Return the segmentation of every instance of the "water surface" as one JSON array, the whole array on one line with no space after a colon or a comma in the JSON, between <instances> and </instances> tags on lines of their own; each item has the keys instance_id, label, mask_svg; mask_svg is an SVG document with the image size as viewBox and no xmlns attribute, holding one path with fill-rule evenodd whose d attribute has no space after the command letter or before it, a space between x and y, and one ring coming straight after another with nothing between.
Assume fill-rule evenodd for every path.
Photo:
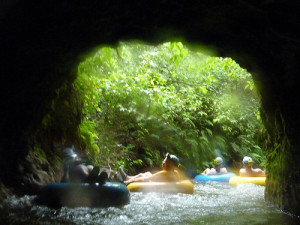
<instances>
[{"instance_id":1,"label":"water surface","mask_svg":"<svg viewBox=\"0 0 300 225\"><path fill-rule=\"evenodd\" d=\"M104 208L89 208L85 207L73 208L63 207L59 209L51 209L47 207L35 205L33 202L34 196L25 196L21 198L12 197L4 202L0 207L0 224L41 224L45 225L56 224L60 225L71 224L139 224L148 225L152 224L226 224L269 224L276 225L295 224L300 224L300 219L287 214L278 209L276 206L269 204L264 201L264 191L265 187L252 184L243 184L233 187L227 184L215 182L209 182L205 183L195 183L195 194L191 195L184 194L142 193L131 193L131 201L128 205L118 208L114 207Z\"/></svg>"}]
</instances>

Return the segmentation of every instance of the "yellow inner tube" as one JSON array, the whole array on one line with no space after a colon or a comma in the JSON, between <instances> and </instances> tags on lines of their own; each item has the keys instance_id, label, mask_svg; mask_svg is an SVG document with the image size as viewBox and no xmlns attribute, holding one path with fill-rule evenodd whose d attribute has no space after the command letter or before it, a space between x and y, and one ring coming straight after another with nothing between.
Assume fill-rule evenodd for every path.
<instances>
[{"instance_id":1,"label":"yellow inner tube","mask_svg":"<svg viewBox=\"0 0 300 225\"><path fill-rule=\"evenodd\" d=\"M182 180L184 181L172 182L136 182L130 183L127 187L130 192L155 192L174 193L178 193L193 194L194 192L194 187L193 183L189 180Z\"/></svg>"},{"instance_id":2,"label":"yellow inner tube","mask_svg":"<svg viewBox=\"0 0 300 225\"><path fill-rule=\"evenodd\" d=\"M265 186L266 177L246 177L237 176L230 178L229 183L229 184L234 186L238 184L245 183L251 183L263 186Z\"/></svg>"}]
</instances>

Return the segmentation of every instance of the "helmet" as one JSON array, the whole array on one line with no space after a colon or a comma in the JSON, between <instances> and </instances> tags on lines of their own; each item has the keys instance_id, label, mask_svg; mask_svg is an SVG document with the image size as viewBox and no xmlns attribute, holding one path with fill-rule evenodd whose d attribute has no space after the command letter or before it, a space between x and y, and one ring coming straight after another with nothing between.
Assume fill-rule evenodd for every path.
<instances>
[{"instance_id":1,"label":"helmet","mask_svg":"<svg viewBox=\"0 0 300 225\"><path fill-rule=\"evenodd\" d=\"M252 166L252 164L253 162L251 157L245 156L243 159L243 164L247 165Z\"/></svg>"},{"instance_id":2,"label":"helmet","mask_svg":"<svg viewBox=\"0 0 300 225\"><path fill-rule=\"evenodd\" d=\"M80 157L75 153L75 149L73 145L71 148L65 148L63 151L64 157L66 162L70 164L81 161Z\"/></svg>"},{"instance_id":3,"label":"helmet","mask_svg":"<svg viewBox=\"0 0 300 225\"><path fill-rule=\"evenodd\" d=\"M177 156L167 153L166 156L167 161L171 161L175 166L178 166L180 162L179 158Z\"/></svg>"},{"instance_id":4,"label":"helmet","mask_svg":"<svg viewBox=\"0 0 300 225\"><path fill-rule=\"evenodd\" d=\"M220 157L216 157L218 158L214 159L214 164L217 165L221 165L223 163L223 159Z\"/></svg>"}]
</instances>

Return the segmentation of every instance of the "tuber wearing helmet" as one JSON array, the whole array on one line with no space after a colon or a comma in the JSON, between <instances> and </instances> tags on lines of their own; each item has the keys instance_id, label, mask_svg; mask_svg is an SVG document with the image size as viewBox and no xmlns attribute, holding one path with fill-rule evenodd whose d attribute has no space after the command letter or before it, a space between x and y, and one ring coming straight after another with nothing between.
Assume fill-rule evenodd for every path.
<instances>
[{"instance_id":1,"label":"tuber wearing helmet","mask_svg":"<svg viewBox=\"0 0 300 225\"><path fill-rule=\"evenodd\" d=\"M252 166L253 162L251 157L245 156L243 159L243 164L245 165Z\"/></svg>"},{"instance_id":2,"label":"tuber wearing helmet","mask_svg":"<svg viewBox=\"0 0 300 225\"><path fill-rule=\"evenodd\" d=\"M166 156L167 161L169 161L173 163L174 165L178 167L180 162L179 158L177 156L167 153Z\"/></svg>"},{"instance_id":3,"label":"tuber wearing helmet","mask_svg":"<svg viewBox=\"0 0 300 225\"><path fill-rule=\"evenodd\" d=\"M223 159L221 157L217 157L214 161L214 163L216 166L220 166L223 162Z\"/></svg>"}]
</instances>

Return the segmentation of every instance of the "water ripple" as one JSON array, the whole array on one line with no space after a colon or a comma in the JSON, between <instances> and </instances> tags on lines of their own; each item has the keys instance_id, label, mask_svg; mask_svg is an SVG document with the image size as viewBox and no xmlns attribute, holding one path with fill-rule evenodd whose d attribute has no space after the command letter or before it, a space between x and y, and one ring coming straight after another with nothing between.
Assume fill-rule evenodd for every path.
<instances>
[{"instance_id":1,"label":"water ripple","mask_svg":"<svg viewBox=\"0 0 300 225\"><path fill-rule=\"evenodd\" d=\"M25 196L20 198L13 196L6 200L0 206L0 224L34 224L45 225L56 224L60 225L71 224L112 224L116 225L121 224L149 225L156 224L244 224L299 224L300 220L284 213L274 206L269 204L264 201L264 187L251 184L242 184L232 188L228 184L213 182L195 183L195 194L191 195L183 194L149 193L145 194L141 193L131 193L131 203L121 208L114 207L104 208L89 208L85 207L71 208L63 207L59 209L53 209L43 206L34 205L34 196Z\"/></svg>"}]
</instances>

